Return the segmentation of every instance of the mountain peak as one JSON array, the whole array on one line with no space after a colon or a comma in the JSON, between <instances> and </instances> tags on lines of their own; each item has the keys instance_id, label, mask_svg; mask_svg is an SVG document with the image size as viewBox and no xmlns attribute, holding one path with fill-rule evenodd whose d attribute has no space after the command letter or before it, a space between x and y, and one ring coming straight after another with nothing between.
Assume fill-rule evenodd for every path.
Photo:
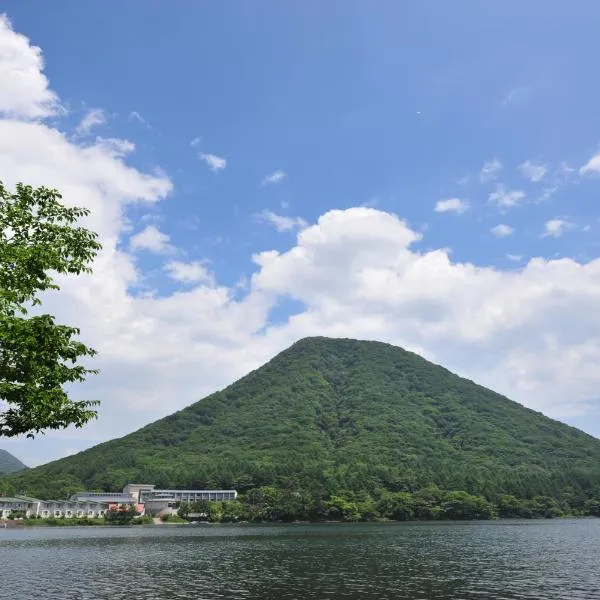
<instances>
[{"instance_id":1,"label":"mountain peak","mask_svg":"<svg viewBox=\"0 0 600 600\"><path fill-rule=\"evenodd\" d=\"M17 476L20 488L34 495L57 496L57 482L89 489L119 489L133 480L151 481L163 487L180 487L245 490L266 485L292 486L325 494L355 494L418 489L431 486L493 496L503 492L523 498L538 495L580 494L587 497L600 488L600 441L576 429L550 419L409 352L385 343L342 338L308 337L300 340L258 369L223 390L131 434Z\"/></svg>"},{"instance_id":2,"label":"mountain peak","mask_svg":"<svg viewBox=\"0 0 600 600\"><path fill-rule=\"evenodd\" d=\"M6 474L16 472L27 468L24 464L6 450L0 449L0 474Z\"/></svg>"}]
</instances>

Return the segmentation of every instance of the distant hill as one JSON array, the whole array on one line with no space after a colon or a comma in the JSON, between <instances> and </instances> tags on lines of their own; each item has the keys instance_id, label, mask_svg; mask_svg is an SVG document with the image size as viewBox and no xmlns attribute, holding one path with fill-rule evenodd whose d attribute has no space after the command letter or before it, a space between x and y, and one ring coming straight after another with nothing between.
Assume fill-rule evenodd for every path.
<instances>
[{"instance_id":1,"label":"distant hill","mask_svg":"<svg viewBox=\"0 0 600 600\"><path fill-rule=\"evenodd\" d=\"M4 450L0 449L0 474L4 474L16 472L27 468L24 464L11 454Z\"/></svg>"},{"instance_id":2,"label":"distant hill","mask_svg":"<svg viewBox=\"0 0 600 600\"><path fill-rule=\"evenodd\" d=\"M383 343L344 339L306 338L229 387L129 435L9 478L10 485L35 496L60 497L76 488L119 489L129 481L148 482L167 487L248 489L269 485L323 495L341 494L346 497L381 496L382 491L418 490L434 484L445 490L463 490L492 499L508 493L525 499L538 495L575 499L574 504L600 495L600 441L574 428L548 418L406 351Z\"/></svg>"}]
</instances>

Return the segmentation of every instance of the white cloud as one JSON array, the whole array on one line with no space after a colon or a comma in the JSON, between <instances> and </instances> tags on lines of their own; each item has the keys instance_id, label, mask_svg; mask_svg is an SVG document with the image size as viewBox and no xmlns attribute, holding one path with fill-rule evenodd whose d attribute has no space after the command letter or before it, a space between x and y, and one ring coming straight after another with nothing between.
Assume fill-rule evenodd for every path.
<instances>
[{"instance_id":1,"label":"white cloud","mask_svg":"<svg viewBox=\"0 0 600 600\"><path fill-rule=\"evenodd\" d=\"M264 178L262 184L264 186L270 184L275 184L280 182L287 177L285 172L281 170L277 170L272 173Z\"/></svg>"},{"instance_id":2,"label":"white cloud","mask_svg":"<svg viewBox=\"0 0 600 600\"><path fill-rule=\"evenodd\" d=\"M170 261L165 265L165 269L171 278L179 282L188 284L199 283L214 283L213 275L208 271L204 263L200 261L193 261L188 263L177 261Z\"/></svg>"},{"instance_id":3,"label":"white cloud","mask_svg":"<svg viewBox=\"0 0 600 600\"><path fill-rule=\"evenodd\" d=\"M129 242L130 249L135 251L146 250L158 254L165 254L173 252L174 248L170 243L170 237L166 234L162 232L154 225L147 225L143 230L130 237Z\"/></svg>"},{"instance_id":4,"label":"white cloud","mask_svg":"<svg viewBox=\"0 0 600 600\"><path fill-rule=\"evenodd\" d=\"M469 204L467 201L456 198L452 198L448 199L437 201L433 211L442 213L447 212L454 212L458 214L462 214L469 208Z\"/></svg>"},{"instance_id":5,"label":"white cloud","mask_svg":"<svg viewBox=\"0 0 600 600\"><path fill-rule=\"evenodd\" d=\"M584 166L582 166L579 170L580 175L596 174L600 173L600 153L596 153Z\"/></svg>"},{"instance_id":6,"label":"white cloud","mask_svg":"<svg viewBox=\"0 0 600 600\"><path fill-rule=\"evenodd\" d=\"M527 160L519 166L519 170L524 177L528 179L532 182L538 182L542 180L547 172L547 168L545 165Z\"/></svg>"},{"instance_id":7,"label":"white cloud","mask_svg":"<svg viewBox=\"0 0 600 600\"><path fill-rule=\"evenodd\" d=\"M128 432L193 402L254 369L299 338L310 334L376 339L403 346L547 414L560 418L588 412L598 397L600 382L600 318L596 309L600 290L600 260L589 261L532 259L518 269L505 270L455 261L446 250L414 247L423 234L412 229L398 216L367 207L328 211L313 224L302 229L286 250L268 250L253 257L256 268L244 288L219 286L213 279L197 280L171 294L135 294L130 290L146 276L136 259L121 242L128 235L127 207L134 203L154 204L170 192L172 184L163 174L140 172L106 142L82 145L43 123L0 118L0 172L9 188L18 181L59 188L66 203L83 205L93 211L85 223L98 232L104 247L94 265L94 274L60 280L62 290L44 297L44 308L60 322L82 327L82 340L100 350L92 365L102 372L74 390L75 398L101 399L99 419L80 430L51 432L35 440L4 440L3 446L32 465ZM305 309L274 326L268 316L280 297L292 297ZM21 114L26 120L40 101L34 96L27 107L21 102ZM193 271L167 266L167 272L189 280ZM0 52L0 73L5 66Z\"/></svg>"},{"instance_id":8,"label":"white cloud","mask_svg":"<svg viewBox=\"0 0 600 600\"><path fill-rule=\"evenodd\" d=\"M489 230L496 236L500 238L509 236L514 233L514 228L508 225L504 224L499 224Z\"/></svg>"},{"instance_id":9,"label":"white cloud","mask_svg":"<svg viewBox=\"0 0 600 600\"><path fill-rule=\"evenodd\" d=\"M96 137L96 146L106 151L106 153L116 158L119 157L124 157L135 150L135 144L128 140L117 138L108 138Z\"/></svg>"},{"instance_id":10,"label":"white cloud","mask_svg":"<svg viewBox=\"0 0 600 600\"><path fill-rule=\"evenodd\" d=\"M211 171L216 172L220 170L225 169L227 163L226 159L213 154L207 153L199 153L199 158L206 163Z\"/></svg>"},{"instance_id":11,"label":"white cloud","mask_svg":"<svg viewBox=\"0 0 600 600\"><path fill-rule=\"evenodd\" d=\"M511 261L515 262L519 262L522 260L522 256L520 255L511 254L509 253L510 254L506 254L506 258Z\"/></svg>"},{"instance_id":12,"label":"white cloud","mask_svg":"<svg viewBox=\"0 0 600 600\"><path fill-rule=\"evenodd\" d=\"M14 31L8 17L0 13L0 83L0 115L16 118L35 119L47 117L59 114L64 111L59 102L57 95L48 88L48 81L43 73L44 63L40 48L30 45L28 38Z\"/></svg>"},{"instance_id":13,"label":"white cloud","mask_svg":"<svg viewBox=\"0 0 600 600\"><path fill-rule=\"evenodd\" d=\"M90 132L92 128L96 126L105 124L107 121L105 113L102 109L98 108L94 108L89 110L82 119L78 126L76 128L76 132L80 135L86 135Z\"/></svg>"},{"instance_id":14,"label":"white cloud","mask_svg":"<svg viewBox=\"0 0 600 600\"><path fill-rule=\"evenodd\" d=\"M202 139L202 137L201 136L197 136L190 141L190 146L195 147L196 147L201 143Z\"/></svg>"},{"instance_id":15,"label":"white cloud","mask_svg":"<svg viewBox=\"0 0 600 600\"><path fill-rule=\"evenodd\" d=\"M291 231L295 229L301 229L307 226L308 224L303 218L280 215L268 210L265 210L255 216L260 220L272 225L280 232Z\"/></svg>"},{"instance_id":16,"label":"white cloud","mask_svg":"<svg viewBox=\"0 0 600 600\"><path fill-rule=\"evenodd\" d=\"M557 219L548 220L544 225L544 230L543 237L558 237L562 236L565 232L573 228L572 223L563 219Z\"/></svg>"},{"instance_id":17,"label":"white cloud","mask_svg":"<svg viewBox=\"0 0 600 600\"><path fill-rule=\"evenodd\" d=\"M493 160L485 162L480 171L480 181L485 182L490 181L496 179L499 172L502 170L503 166L501 162L497 159L493 159Z\"/></svg>"},{"instance_id":18,"label":"white cloud","mask_svg":"<svg viewBox=\"0 0 600 600\"><path fill-rule=\"evenodd\" d=\"M525 193L520 190L506 190L502 185L498 185L494 191L489 196L488 202L502 208L508 208L516 206L526 197Z\"/></svg>"}]
</instances>

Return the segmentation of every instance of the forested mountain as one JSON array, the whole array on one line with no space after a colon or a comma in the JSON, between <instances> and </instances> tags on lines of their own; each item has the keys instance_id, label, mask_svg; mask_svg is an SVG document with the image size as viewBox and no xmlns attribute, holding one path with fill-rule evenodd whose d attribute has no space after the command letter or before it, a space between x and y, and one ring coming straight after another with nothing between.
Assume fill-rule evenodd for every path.
<instances>
[{"instance_id":1,"label":"forested mountain","mask_svg":"<svg viewBox=\"0 0 600 600\"><path fill-rule=\"evenodd\" d=\"M417 355L383 343L344 339L306 338L229 387L133 433L72 456L1 480L0 486L43 497L60 497L75 489L120 489L128 482L148 482L167 487L202 488L235 488L242 493L268 485L310 497L313 504L335 497L350 499L381 499L387 494L413 492L437 486L442 490L463 490L495 502L507 494L522 499L546 496L581 507L587 498L600 498L600 441L574 428L548 418L427 361Z\"/></svg>"},{"instance_id":2,"label":"forested mountain","mask_svg":"<svg viewBox=\"0 0 600 600\"><path fill-rule=\"evenodd\" d=\"M4 450L0 449L0 474L11 473L22 470L27 468L24 464L11 454Z\"/></svg>"}]
</instances>

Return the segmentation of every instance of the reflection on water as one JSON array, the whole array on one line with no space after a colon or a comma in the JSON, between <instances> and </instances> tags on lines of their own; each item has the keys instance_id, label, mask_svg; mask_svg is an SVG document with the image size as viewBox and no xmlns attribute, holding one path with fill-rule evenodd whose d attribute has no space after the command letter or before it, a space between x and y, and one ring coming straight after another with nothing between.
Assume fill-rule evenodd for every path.
<instances>
[{"instance_id":1,"label":"reflection on water","mask_svg":"<svg viewBox=\"0 0 600 600\"><path fill-rule=\"evenodd\" d=\"M600 599L600 520L467 523L250 526L209 526L0 530L0 598L22 600L32 598L64 600L199 599L304 600L313 599L408 599L412 600L523 599Z\"/></svg>"}]
</instances>

